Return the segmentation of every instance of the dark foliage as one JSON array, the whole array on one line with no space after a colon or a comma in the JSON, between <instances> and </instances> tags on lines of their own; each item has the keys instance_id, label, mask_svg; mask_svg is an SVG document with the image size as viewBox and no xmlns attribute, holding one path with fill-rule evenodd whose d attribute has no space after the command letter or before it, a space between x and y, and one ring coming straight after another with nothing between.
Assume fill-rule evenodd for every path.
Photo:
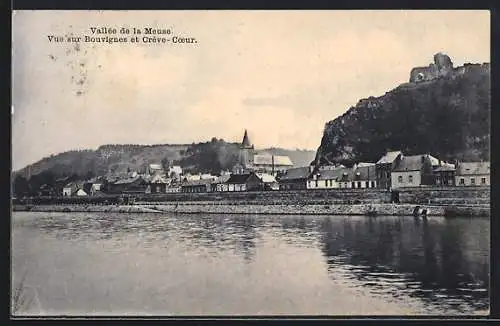
<instances>
[{"instance_id":1,"label":"dark foliage","mask_svg":"<svg viewBox=\"0 0 500 326\"><path fill-rule=\"evenodd\" d=\"M489 65L471 65L463 72L425 82L402 85L378 98L369 98L361 101L341 116L327 123L316 159L321 165L329 162L350 163L356 161L377 161L388 149L401 150L409 155L429 153L447 161L457 160L489 160L490 114L490 80Z\"/></svg>"}]
</instances>

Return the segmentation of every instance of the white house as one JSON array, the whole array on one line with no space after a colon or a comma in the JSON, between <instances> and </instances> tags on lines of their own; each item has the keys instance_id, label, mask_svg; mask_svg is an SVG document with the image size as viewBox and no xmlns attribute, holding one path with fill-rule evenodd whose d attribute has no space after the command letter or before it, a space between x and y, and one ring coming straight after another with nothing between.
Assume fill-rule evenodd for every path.
<instances>
[{"instance_id":1,"label":"white house","mask_svg":"<svg viewBox=\"0 0 500 326\"><path fill-rule=\"evenodd\" d=\"M455 182L457 186L490 186L490 162L459 162L456 169Z\"/></svg>"},{"instance_id":2,"label":"white house","mask_svg":"<svg viewBox=\"0 0 500 326\"><path fill-rule=\"evenodd\" d=\"M75 194L78 189L77 186L77 184L73 182L71 182L63 187L63 196L71 196Z\"/></svg>"},{"instance_id":3,"label":"white house","mask_svg":"<svg viewBox=\"0 0 500 326\"><path fill-rule=\"evenodd\" d=\"M227 183L231 176L231 174L223 174L213 181L212 186L213 191L220 192L225 192L229 191L229 186Z\"/></svg>"},{"instance_id":4,"label":"white house","mask_svg":"<svg viewBox=\"0 0 500 326\"><path fill-rule=\"evenodd\" d=\"M307 189L324 189L339 188L339 182L340 178L345 171L345 168L337 168L335 169L327 169L319 170L318 172L311 175L307 182Z\"/></svg>"},{"instance_id":5,"label":"white house","mask_svg":"<svg viewBox=\"0 0 500 326\"><path fill-rule=\"evenodd\" d=\"M256 175L261 179L264 184L266 190L279 190L279 185L276 179L273 175L266 173L257 173Z\"/></svg>"}]
</instances>

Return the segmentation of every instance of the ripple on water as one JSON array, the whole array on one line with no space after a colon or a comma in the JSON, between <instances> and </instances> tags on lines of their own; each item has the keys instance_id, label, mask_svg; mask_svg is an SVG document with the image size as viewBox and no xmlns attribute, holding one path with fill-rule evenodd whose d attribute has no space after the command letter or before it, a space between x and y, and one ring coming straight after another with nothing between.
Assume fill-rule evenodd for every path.
<instances>
[{"instance_id":1,"label":"ripple on water","mask_svg":"<svg viewBox=\"0 0 500 326\"><path fill-rule=\"evenodd\" d=\"M90 274L81 276L82 281L71 286L78 290L78 284L94 284L97 289L105 272L103 265L109 264L108 273L116 273L111 285L121 295L110 292L108 299L99 303L123 310L131 301L123 300L127 289L133 288L136 308L147 307L158 310L154 300L141 296L141 288L156 289L161 288L172 292L160 301L174 309L185 310L194 305L204 305L208 311L211 302L218 302L218 307L230 306L251 307L263 309L287 308L279 305L298 301L299 297L311 304L312 313L319 312L318 307L333 301L324 294L315 306L315 296L308 292L307 279L322 289L331 288L334 294L340 289L350 289L358 301L375 303L379 301L419 312L447 314L484 312L489 308L488 283L479 264L487 264L488 247L477 241L461 241L462 237L478 238L477 229L488 229L454 220L443 224L415 225L412 220L384 218L369 222L365 219L333 218L272 217L172 215L71 213L67 214L43 214L35 218L14 219L13 227L20 235L26 227L46 238L58 239L59 257L52 257L46 242L33 239L33 248L29 242L15 239L14 251L23 253L25 261L38 260L39 265L45 265L44 261L78 262L71 250L78 248L80 254L88 254L92 259L80 266ZM50 266L51 274L55 274L56 268L62 271L58 279L81 272L70 265ZM77 290L72 304L92 305L99 292L91 292L87 298L79 298ZM321 274L311 274L320 270L329 276L327 283L322 283ZM259 306L262 297L274 298L266 303L267 307ZM235 288L245 292L245 296L235 296ZM34 253L47 256L45 260L38 259ZM212 300L202 301L197 297L202 295ZM41 278L39 284L43 287L47 280ZM128 259L141 264L134 267ZM55 290L44 287L45 294ZM339 308L337 302L329 309Z\"/></svg>"}]
</instances>

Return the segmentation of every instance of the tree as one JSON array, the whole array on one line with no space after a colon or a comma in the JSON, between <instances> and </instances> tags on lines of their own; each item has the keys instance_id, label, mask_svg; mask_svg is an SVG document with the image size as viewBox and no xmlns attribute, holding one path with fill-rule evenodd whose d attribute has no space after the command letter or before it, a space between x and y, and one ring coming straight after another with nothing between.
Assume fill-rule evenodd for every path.
<instances>
[{"instance_id":1,"label":"tree","mask_svg":"<svg viewBox=\"0 0 500 326\"><path fill-rule=\"evenodd\" d=\"M168 157L169 156L165 156L161 161L161 164L164 170L168 170L170 166L170 161Z\"/></svg>"},{"instance_id":2,"label":"tree","mask_svg":"<svg viewBox=\"0 0 500 326\"><path fill-rule=\"evenodd\" d=\"M28 180L22 176L18 175L14 180L13 190L14 194L18 197L28 196L30 193L30 186Z\"/></svg>"}]
</instances>

